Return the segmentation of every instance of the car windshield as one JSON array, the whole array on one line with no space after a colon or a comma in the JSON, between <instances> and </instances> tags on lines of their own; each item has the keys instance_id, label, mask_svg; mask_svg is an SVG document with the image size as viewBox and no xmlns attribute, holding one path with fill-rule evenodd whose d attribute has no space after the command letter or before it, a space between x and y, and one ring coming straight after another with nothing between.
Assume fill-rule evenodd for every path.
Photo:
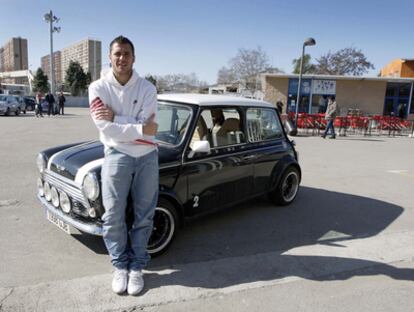
<instances>
[{"instance_id":1,"label":"car windshield","mask_svg":"<svg viewBox=\"0 0 414 312\"><path fill-rule=\"evenodd\" d=\"M187 106L175 104L166 103L158 102L158 113L157 117L158 129L156 136L156 139L163 142L174 145L180 144L187 130L190 121L191 113L191 109Z\"/></svg>"}]
</instances>

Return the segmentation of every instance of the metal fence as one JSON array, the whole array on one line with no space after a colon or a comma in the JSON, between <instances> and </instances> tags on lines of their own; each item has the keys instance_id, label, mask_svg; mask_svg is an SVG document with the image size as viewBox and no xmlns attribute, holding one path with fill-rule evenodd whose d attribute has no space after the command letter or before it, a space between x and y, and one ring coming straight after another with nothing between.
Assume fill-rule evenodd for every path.
<instances>
[{"instance_id":1,"label":"metal fence","mask_svg":"<svg viewBox=\"0 0 414 312\"><path fill-rule=\"evenodd\" d=\"M413 137L414 125L414 121L407 120L392 116L383 116L379 115L367 116L357 116L350 115L346 116L339 116L335 118L334 123L337 132L339 136L354 135L361 135L365 136L376 135L382 135L395 136L397 135ZM327 125L327 120L325 120L325 114L314 114L300 113L298 116L298 129L300 133L305 133L311 135L321 135ZM282 117L294 120L294 113Z\"/></svg>"}]
</instances>

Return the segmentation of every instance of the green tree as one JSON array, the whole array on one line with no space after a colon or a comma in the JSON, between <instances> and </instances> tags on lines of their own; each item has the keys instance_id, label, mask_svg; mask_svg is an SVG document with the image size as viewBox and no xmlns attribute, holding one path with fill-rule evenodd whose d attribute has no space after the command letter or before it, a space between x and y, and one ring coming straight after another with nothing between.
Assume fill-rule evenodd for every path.
<instances>
[{"instance_id":1,"label":"green tree","mask_svg":"<svg viewBox=\"0 0 414 312\"><path fill-rule=\"evenodd\" d=\"M41 68L38 68L34 77L33 82L33 90L36 91L43 93L47 93L49 90L48 78L47 75L46 76Z\"/></svg>"},{"instance_id":2,"label":"green tree","mask_svg":"<svg viewBox=\"0 0 414 312\"><path fill-rule=\"evenodd\" d=\"M92 81L92 77L90 72L88 71L86 75L86 87L90 87L89 86Z\"/></svg>"},{"instance_id":3,"label":"green tree","mask_svg":"<svg viewBox=\"0 0 414 312\"><path fill-rule=\"evenodd\" d=\"M154 86L157 86L157 82L156 78L152 75L148 75L144 77L146 78L145 79L152 83Z\"/></svg>"},{"instance_id":4,"label":"green tree","mask_svg":"<svg viewBox=\"0 0 414 312\"><path fill-rule=\"evenodd\" d=\"M72 95L76 96L80 95L85 91L88 86L90 79L90 73L86 74L81 66L78 62L74 61L70 61L69 66L66 72L65 85Z\"/></svg>"},{"instance_id":5,"label":"green tree","mask_svg":"<svg viewBox=\"0 0 414 312\"><path fill-rule=\"evenodd\" d=\"M311 57L309 54L305 54L303 60L303 68L302 73L305 74L311 74L316 73L317 70L315 65L311 63ZM300 73L300 69L301 57L293 60L292 63L294 67L293 72L294 74L298 74Z\"/></svg>"}]
</instances>

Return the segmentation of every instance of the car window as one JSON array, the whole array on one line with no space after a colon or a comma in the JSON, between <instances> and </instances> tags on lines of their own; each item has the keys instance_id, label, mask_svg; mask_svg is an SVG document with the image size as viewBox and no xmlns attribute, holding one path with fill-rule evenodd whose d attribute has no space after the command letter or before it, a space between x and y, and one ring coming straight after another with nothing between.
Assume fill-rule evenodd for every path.
<instances>
[{"instance_id":1,"label":"car window","mask_svg":"<svg viewBox=\"0 0 414 312\"><path fill-rule=\"evenodd\" d=\"M190 148L195 141L208 140L212 148L214 148L231 145L243 143L245 142L245 136L241 122L240 114L238 110L234 108L209 108L203 110L200 115L190 143Z\"/></svg>"},{"instance_id":2,"label":"car window","mask_svg":"<svg viewBox=\"0 0 414 312\"><path fill-rule=\"evenodd\" d=\"M246 117L247 125L247 134L249 142L255 142L274 139L282 137L282 129L278 118L275 110L271 109L263 108L248 108Z\"/></svg>"},{"instance_id":3,"label":"car window","mask_svg":"<svg viewBox=\"0 0 414 312\"><path fill-rule=\"evenodd\" d=\"M179 105L162 103L158 103L158 109L157 118L158 128L156 136L156 139L163 142L175 145L179 144L182 140L187 130L189 122L191 115L191 109L188 107L183 105Z\"/></svg>"}]
</instances>

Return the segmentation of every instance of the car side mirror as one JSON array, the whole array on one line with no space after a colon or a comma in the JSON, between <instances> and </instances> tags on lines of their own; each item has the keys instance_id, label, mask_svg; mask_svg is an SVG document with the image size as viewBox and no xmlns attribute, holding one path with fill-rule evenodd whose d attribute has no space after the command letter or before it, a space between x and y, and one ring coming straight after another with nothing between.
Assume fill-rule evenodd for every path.
<instances>
[{"instance_id":1,"label":"car side mirror","mask_svg":"<svg viewBox=\"0 0 414 312\"><path fill-rule=\"evenodd\" d=\"M210 151L210 144L208 141L204 140L200 141L197 141L193 142L193 144L191 148L191 150L188 155L188 158L192 158L193 157L195 153L209 153Z\"/></svg>"},{"instance_id":2,"label":"car side mirror","mask_svg":"<svg viewBox=\"0 0 414 312\"><path fill-rule=\"evenodd\" d=\"M298 132L296 127L292 121L288 119L287 119L284 125L285 127L286 132L291 136L296 136Z\"/></svg>"}]
</instances>

